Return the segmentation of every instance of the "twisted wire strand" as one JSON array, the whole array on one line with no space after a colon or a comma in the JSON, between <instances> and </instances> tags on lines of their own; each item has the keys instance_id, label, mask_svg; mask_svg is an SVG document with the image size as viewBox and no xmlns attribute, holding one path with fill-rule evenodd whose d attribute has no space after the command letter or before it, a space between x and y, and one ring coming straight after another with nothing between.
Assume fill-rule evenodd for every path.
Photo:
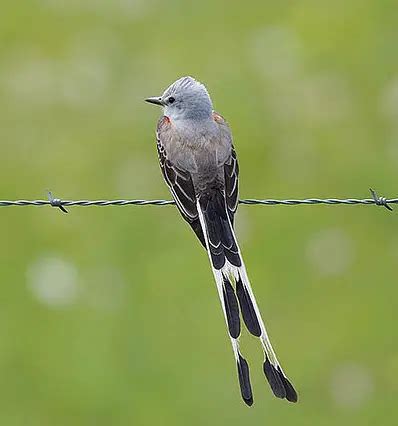
<instances>
[{"instance_id":1,"label":"twisted wire strand","mask_svg":"<svg viewBox=\"0 0 398 426\"><path fill-rule=\"evenodd\" d=\"M47 205L60 208L63 212L67 213L65 207L72 206L81 206L85 207L92 206L118 206L135 205L142 206L153 205L157 206L174 205L175 201L162 199L148 200L139 199L133 200L120 199L114 200L63 200L52 196L51 192L48 193L49 199L47 200L0 200L0 207L19 206L43 206ZM390 204L398 204L398 198L392 198L388 199L384 197L379 197L374 190L370 189L372 198L361 199L353 198L344 199L334 198L328 198L324 199L318 198L294 199L243 199L239 200L239 204L250 205L265 205L269 206L278 205L285 205L289 206L300 205L317 205L321 204L332 205L372 205L383 206L389 210L392 210Z\"/></svg>"},{"instance_id":2,"label":"twisted wire strand","mask_svg":"<svg viewBox=\"0 0 398 426\"><path fill-rule=\"evenodd\" d=\"M0 207L11 206L38 206L49 205L54 207L65 206L111 206L140 205L155 205L159 206L168 205L172 205L176 203L172 200L143 200L139 199L135 200L128 200L124 199L116 200L69 200L53 199L53 201L49 200L16 200L12 201L4 200L0 200Z\"/></svg>"},{"instance_id":3,"label":"twisted wire strand","mask_svg":"<svg viewBox=\"0 0 398 426\"><path fill-rule=\"evenodd\" d=\"M389 199L385 199L384 204L380 204L373 199L359 199L353 198L345 199L329 198L325 199L313 198L309 198L307 199L285 199L287 200L269 199L262 200L256 199L244 199L239 201L240 204L255 205L255 204L266 205L314 205L321 204L336 205L340 204L351 205L359 205L357 204L367 205L374 204L379 205L398 204L398 198Z\"/></svg>"}]
</instances>

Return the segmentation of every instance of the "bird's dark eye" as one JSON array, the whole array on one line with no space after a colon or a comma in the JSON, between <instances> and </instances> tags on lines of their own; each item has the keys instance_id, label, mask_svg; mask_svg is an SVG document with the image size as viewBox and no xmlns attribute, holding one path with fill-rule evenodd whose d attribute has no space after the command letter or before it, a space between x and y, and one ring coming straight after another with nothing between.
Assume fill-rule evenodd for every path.
<instances>
[{"instance_id":1,"label":"bird's dark eye","mask_svg":"<svg viewBox=\"0 0 398 426\"><path fill-rule=\"evenodd\" d=\"M168 98L168 103L171 104L175 102L175 98L171 96Z\"/></svg>"}]
</instances>

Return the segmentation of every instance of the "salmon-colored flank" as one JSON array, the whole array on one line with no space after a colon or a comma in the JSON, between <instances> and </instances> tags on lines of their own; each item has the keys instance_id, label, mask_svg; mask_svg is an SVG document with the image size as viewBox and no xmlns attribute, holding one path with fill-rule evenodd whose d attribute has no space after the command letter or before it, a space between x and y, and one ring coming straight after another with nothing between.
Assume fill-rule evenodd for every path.
<instances>
[{"instance_id":1,"label":"salmon-colored flank","mask_svg":"<svg viewBox=\"0 0 398 426\"><path fill-rule=\"evenodd\" d=\"M213 117L214 121L219 122L219 123L224 121L222 117L222 116L215 112L213 112Z\"/></svg>"},{"instance_id":2,"label":"salmon-colored flank","mask_svg":"<svg viewBox=\"0 0 398 426\"><path fill-rule=\"evenodd\" d=\"M170 118L166 116L163 116L160 120L158 124L158 130L162 129L162 127L165 131L167 129L171 122Z\"/></svg>"}]
</instances>

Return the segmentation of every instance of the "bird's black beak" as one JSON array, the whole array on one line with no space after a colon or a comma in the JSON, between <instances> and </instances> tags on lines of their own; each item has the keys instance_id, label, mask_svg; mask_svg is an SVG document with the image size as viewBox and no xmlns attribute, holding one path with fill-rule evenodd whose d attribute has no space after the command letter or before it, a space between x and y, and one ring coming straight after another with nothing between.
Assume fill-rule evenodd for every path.
<instances>
[{"instance_id":1,"label":"bird's black beak","mask_svg":"<svg viewBox=\"0 0 398 426\"><path fill-rule=\"evenodd\" d=\"M144 100L149 103L151 103L157 105L163 106L164 105L162 101L161 97L150 97Z\"/></svg>"}]
</instances>

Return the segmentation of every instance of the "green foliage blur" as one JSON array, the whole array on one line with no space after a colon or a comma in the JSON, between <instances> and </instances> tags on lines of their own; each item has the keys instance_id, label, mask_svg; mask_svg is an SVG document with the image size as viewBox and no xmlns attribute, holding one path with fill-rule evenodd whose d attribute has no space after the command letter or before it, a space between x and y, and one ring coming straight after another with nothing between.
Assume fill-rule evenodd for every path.
<instances>
[{"instance_id":1,"label":"green foliage blur","mask_svg":"<svg viewBox=\"0 0 398 426\"><path fill-rule=\"evenodd\" d=\"M372 206L342 206L280 207L240 206L236 226L249 274L279 359L300 394L297 406L273 398L262 372L262 354L257 340L244 333L241 347L250 365L255 404L250 409L241 402L234 360L206 255L174 207L74 207L67 215L49 207L0 208L0 426L129 425L356 425L393 424L397 416L398 376L397 310L398 212ZM241 168L241 197L274 198L332 197L369 197L369 186L386 196L398 196L398 9L395 1L214 1L186 2L179 0L28 0L21 2L2 1L0 19L0 199L44 199L48 188L63 199L132 198L170 198L158 167L154 132L160 110L143 102L144 97L157 95L179 76L192 75L207 85L216 109L226 117L232 128Z\"/></svg>"}]
</instances>

